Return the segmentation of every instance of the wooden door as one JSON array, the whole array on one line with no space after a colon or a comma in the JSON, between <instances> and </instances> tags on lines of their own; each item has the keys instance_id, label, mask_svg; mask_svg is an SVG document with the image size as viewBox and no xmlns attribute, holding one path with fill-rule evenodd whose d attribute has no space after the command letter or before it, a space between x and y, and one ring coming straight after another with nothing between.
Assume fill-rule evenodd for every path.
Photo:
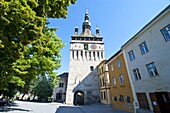
<instances>
[{"instance_id":1,"label":"wooden door","mask_svg":"<svg viewBox=\"0 0 170 113\"><path fill-rule=\"evenodd\" d=\"M154 113L161 113L158 102L156 96L156 94L154 93L149 93L151 100L154 111Z\"/></svg>"},{"instance_id":2,"label":"wooden door","mask_svg":"<svg viewBox=\"0 0 170 113\"><path fill-rule=\"evenodd\" d=\"M149 106L147 98L145 93L137 93L138 103L139 101L139 107L145 109L150 109Z\"/></svg>"}]
</instances>

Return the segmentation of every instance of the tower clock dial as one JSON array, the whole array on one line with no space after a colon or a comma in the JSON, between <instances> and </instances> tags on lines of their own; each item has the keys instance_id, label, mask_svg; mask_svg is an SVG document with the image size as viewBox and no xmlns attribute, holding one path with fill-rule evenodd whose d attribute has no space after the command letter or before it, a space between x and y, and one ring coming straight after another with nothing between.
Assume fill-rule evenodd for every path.
<instances>
[{"instance_id":1,"label":"tower clock dial","mask_svg":"<svg viewBox=\"0 0 170 113\"><path fill-rule=\"evenodd\" d=\"M98 47L94 44L93 44L89 47L92 49L96 49Z\"/></svg>"}]
</instances>

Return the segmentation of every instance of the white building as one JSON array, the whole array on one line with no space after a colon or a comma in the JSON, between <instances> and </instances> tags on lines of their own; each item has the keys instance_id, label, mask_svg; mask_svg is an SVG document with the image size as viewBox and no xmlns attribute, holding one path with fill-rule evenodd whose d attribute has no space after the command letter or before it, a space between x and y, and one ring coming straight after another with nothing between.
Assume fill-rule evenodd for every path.
<instances>
[{"instance_id":1,"label":"white building","mask_svg":"<svg viewBox=\"0 0 170 113\"><path fill-rule=\"evenodd\" d=\"M140 108L148 109L155 112L156 113L169 113L170 111L170 49L170 5L159 14L151 21L145 26L133 37L126 43L122 46L123 51L125 56L126 63L131 80L131 83L133 90L136 94L136 95Z\"/></svg>"},{"instance_id":2,"label":"white building","mask_svg":"<svg viewBox=\"0 0 170 113\"><path fill-rule=\"evenodd\" d=\"M78 27L75 28L75 31L73 36L71 36L70 49L70 58L69 71L68 84L66 96L66 104L72 104L77 105L88 104L92 103L97 102L100 100L99 86L97 69L96 68L99 63L104 59L104 45L103 38L100 36L98 27L97 29L96 27L96 35L91 34L91 22L90 24L88 13L86 8L86 11L84 21L82 25L82 32L79 36L78 33Z\"/></svg>"},{"instance_id":3,"label":"white building","mask_svg":"<svg viewBox=\"0 0 170 113\"><path fill-rule=\"evenodd\" d=\"M59 77L58 87L54 88L53 93L53 101L61 102L65 102L66 96L66 91L68 79L68 73L64 72L66 73L63 73L57 76L58 77Z\"/></svg>"}]
</instances>

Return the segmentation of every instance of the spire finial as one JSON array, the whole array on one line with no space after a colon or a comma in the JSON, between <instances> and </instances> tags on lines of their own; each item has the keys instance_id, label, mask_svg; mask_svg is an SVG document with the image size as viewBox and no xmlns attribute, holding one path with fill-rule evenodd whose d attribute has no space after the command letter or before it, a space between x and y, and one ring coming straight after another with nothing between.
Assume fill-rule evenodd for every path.
<instances>
[{"instance_id":1,"label":"spire finial","mask_svg":"<svg viewBox=\"0 0 170 113\"><path fill-rule=\"evenodd\" d=\"M88 14L88 9L86 5L85 15L86 14Z\"/></svg>"},{"instance_id":2,"label":"spire finial","mask_svg":"<svg viewBox=\"0 0 170 113\"><path fill-rule=\"evenodd\" d=\"M88 20L89 20L88 11L87 7L86 6L85 15L85 21Z\"/></svg>"},{"instance_id":3,"label":"spire finial","mask_svg":"<svg viewBox=\"0 0 170 113\"><path fill-rule=\"evenodd\" d=\"M100 36L100 34L98 26L96 24L96 36Z\"/></svg>"},{"instance_id":4,"label":"spire finial","mask_svg":"<svg viewBox=\"0 0 170 113\"><path fill-rule=\"evenodd\" d=\"M75 32L74 30L74 35L78 35L78 27L76 23Z\"/></svg>"}]
</instances>

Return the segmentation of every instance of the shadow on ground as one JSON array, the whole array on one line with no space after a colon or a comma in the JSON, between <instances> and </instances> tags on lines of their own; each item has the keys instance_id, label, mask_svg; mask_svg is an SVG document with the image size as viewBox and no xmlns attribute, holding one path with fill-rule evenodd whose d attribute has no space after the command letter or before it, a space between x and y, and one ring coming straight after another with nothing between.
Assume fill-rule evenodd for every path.
<instances>
[{"instance_id":1,"label":"shadow on ground","mask_svg":"<svg viewBox=\"0 0 170 113\"><path fill-rule=\"evenodd\" d=\"M24 109L20 108L15 108L19 106L15 103L10 103L4 106L0 106L0 112L4 112L17 111L22 111L31 112L31 110Z\"/></svg>"},{"instance_id":2,"label":"shadow on ground","mask_svg":"<svg viewBox=\"0 0 170 113\"><path fill-rule=\"evenodd\" d=\"M90 104L92 105L77 106L66 106L68 105L64 106L59 106L56 111L55 113L129 113L124 111L113 109L113 107L112 109L110 105L96 104Z\"/></svg>"},{"instance_id":3,"label":"shadow on ground","mask_svg":"<svg viewBox=\"0 0 170 113\"><path fill-rule=\"evenodd\" d=\"M82 109L81 110L82 106L60 106L56 109L58 110L54 113L81 113Z\"/></svg>"}]
</instances>

